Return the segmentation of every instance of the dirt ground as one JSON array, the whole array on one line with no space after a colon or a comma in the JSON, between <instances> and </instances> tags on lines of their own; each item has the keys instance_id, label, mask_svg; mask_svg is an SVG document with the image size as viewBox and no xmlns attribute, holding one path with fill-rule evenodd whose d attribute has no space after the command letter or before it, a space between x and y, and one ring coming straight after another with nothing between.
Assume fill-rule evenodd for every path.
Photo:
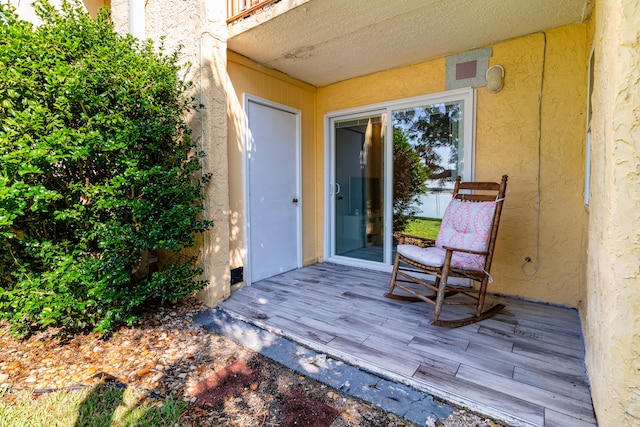
<instances>
[{"instance_id":1,"label":"dirt ground","mask_svg":"<svg viewBox=\"0 0 640 427\"><path fill-rule=\"evenodd\" d=\"M190 298L173 307L160 308L145 316L137 327L123 328L108 336L93 333L78 335L61 342L55 336L55 330L41 333L24 340L14 339L7 324L0 323L0 388L16 389L49 390L79 385L91 385L106 376L126 385L151 391L160 396L172 395L190 403L182 418L183 426L225 426L242 427L265 426L331 427L352 426L411 427L415 424L364 401L347 395L283 366L224 337L211 334L192 320L193 315L207 309L198 300ZM494 421L460 409L446 419L428 420L427 427L501 426Z\"/></svg>"}]
</instances>

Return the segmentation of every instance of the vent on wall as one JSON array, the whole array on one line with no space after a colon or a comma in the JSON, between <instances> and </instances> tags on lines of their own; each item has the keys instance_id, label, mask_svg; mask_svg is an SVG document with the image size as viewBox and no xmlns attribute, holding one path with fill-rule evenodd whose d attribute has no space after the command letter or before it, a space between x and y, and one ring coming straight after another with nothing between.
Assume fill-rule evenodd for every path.
<instances>
[{"instance_id":1,"label":"vent on wall","mask_svg":"<svg viewBox=\"0 0 640 427\"><path fill-rule=\"evenodd\" d=\"M446 57L446 89L448 90L466 87L481 87L486 85L486 75L489 59L492 55L492 48L483 48Z\"/></svg>"},{"instance_id":2,"label":"vent on wall","mask_svg":"<svg viewBox=\"0 0 640 427\"><path fill-rule=\"evenodd\" d=\"M230 270L231 280L231 285L242 282L244 280L243 275L243 267L238 267Z\"/></svg>"}]
</instances>

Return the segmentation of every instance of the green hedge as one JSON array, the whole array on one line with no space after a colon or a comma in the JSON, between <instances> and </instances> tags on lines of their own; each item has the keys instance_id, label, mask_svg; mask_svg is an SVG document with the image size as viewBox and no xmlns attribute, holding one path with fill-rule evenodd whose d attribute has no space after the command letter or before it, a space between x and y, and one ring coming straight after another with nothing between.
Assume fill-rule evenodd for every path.
<instances>
[{"instance_id":1,"label":"green hedge","mask_svg":"<svg viewBox=\"0 0 640 427\"><path fill-rule=\"evenodd\" d=\"M203 154L197 151L184 118L194 102L184 95L188 85L178 78L178 53L163 54L163 47L115 33L106 8L94 20L76 3L66 3L58 10L47 1L36 2L36 11L43 23L37 26L20 20L9 5L0 6L0 316L11 321L18 334L52 326L73 330L92 328L101 331L136 322L141 312L152 305L173 302L203 288L205 282L196 280L202 272L185 256L162 271L141 275L138 270L144 252L161 250L176 252L194 245L194 236L212 225L202 218L202 187L207 178L195 179Z\"/></svg>"}]
</instances>

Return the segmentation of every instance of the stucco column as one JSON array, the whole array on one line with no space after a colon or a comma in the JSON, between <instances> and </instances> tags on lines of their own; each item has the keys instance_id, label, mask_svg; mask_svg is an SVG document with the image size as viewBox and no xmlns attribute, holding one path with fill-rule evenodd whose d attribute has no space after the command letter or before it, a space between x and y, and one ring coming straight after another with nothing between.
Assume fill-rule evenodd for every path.
<instances>
[{"instance_id":1,"label":"stucco column","mask_svg":"<svg viewBox=\"0 0 640 427\"><path fill-rule=\"evenodd\" d=\"M203 161L203 173L211 174L212 178L205 188L205 218L213 221L214 225L210 230L197 238L195 247L190 251L185 251L184 256L196 255L204 271L204 277L210 283L198 296L210 307L230 295L229 250L229 192L227 150L226 77L226 1L186 0L178 2L167 0L148 0L144 7L145 36L155 41L157 46L161 37L165 37L164 47L168 53L180 49L180 59L185 65L181 79L194 83L188 95L193 97L196 104L201 104L205 107L191 112L186 119L192 131L192 139L206 155ZM118 32L125 33L129 28L129 0L111 0L113 22Z\"/></svg>"},{"instance_id":2,"label":"stucco column","mask_svg":"<svg viewBox=\"0 0 640 427\"><path fill-rule=\"evenodd\" d=\"M599 424L603 426L623 426L637 425L640 421L640 295L638 291L640 280L639 260L640 256L640 129L639 123L640 87L640 9L636 0L597 0L596 5L596 24L594 38L594 78L591 156L591 199L589 209L588 244L586 268L586 287L583 313L586 349L585 359L592 387L592 397Z\"/></svg>"},{"instance_id":3,"label":"stucco column","mask_svg":"<svg viewBox=\"0 0 640 427\"><path fill-rule=\"evenodd\" d=\"M205 207L208 218L214 221L214 227L204 234L203 252L205 275L210 285L198 295L206 304L212 306L221 300L230 296L229 245L229 185L227 139L227 102L226 87L227 73L226 68L227 60L226 33L226 2L200 0L200 11L203 21L203 27L198 35L200 64L196 86L199 86L200 102L206 107L200 112L202 124L200 131L202 139L202 148L207 154L204 160L204 172L213 174L205 190Z\"/></svg>"}]
</instances>

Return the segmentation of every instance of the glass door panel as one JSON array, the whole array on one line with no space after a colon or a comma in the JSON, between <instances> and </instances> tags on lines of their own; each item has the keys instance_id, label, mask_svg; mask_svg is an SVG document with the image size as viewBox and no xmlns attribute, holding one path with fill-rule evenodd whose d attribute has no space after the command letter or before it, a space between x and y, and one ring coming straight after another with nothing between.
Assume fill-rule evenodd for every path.
<instances>
[{"instance_id":1,"label":"glass door panel","mask_svg":"<svg viewBox=\"0 0 640 427\"><path fill-rule=\"evenodd\" d=\"M451 199L453 183L458 175L464 176L464 105L464 100L448 101L395 110L392 111L394 188L393 211L393 233L402 233L435 239L438 233L443 213Z\"/></svg>"},{"instance_id":2,"label":"glass door panel","mask_svg":"<svg viewBox=\"0 0 640 427\"><path fill-rule=\"evenodd\" d=\"M334 156L333 161L335 173L333 209L334 218L333 255L369 261L384 262L384 152L385 114L333 121L334 139Z\"/></svg>"}]
</instances>

